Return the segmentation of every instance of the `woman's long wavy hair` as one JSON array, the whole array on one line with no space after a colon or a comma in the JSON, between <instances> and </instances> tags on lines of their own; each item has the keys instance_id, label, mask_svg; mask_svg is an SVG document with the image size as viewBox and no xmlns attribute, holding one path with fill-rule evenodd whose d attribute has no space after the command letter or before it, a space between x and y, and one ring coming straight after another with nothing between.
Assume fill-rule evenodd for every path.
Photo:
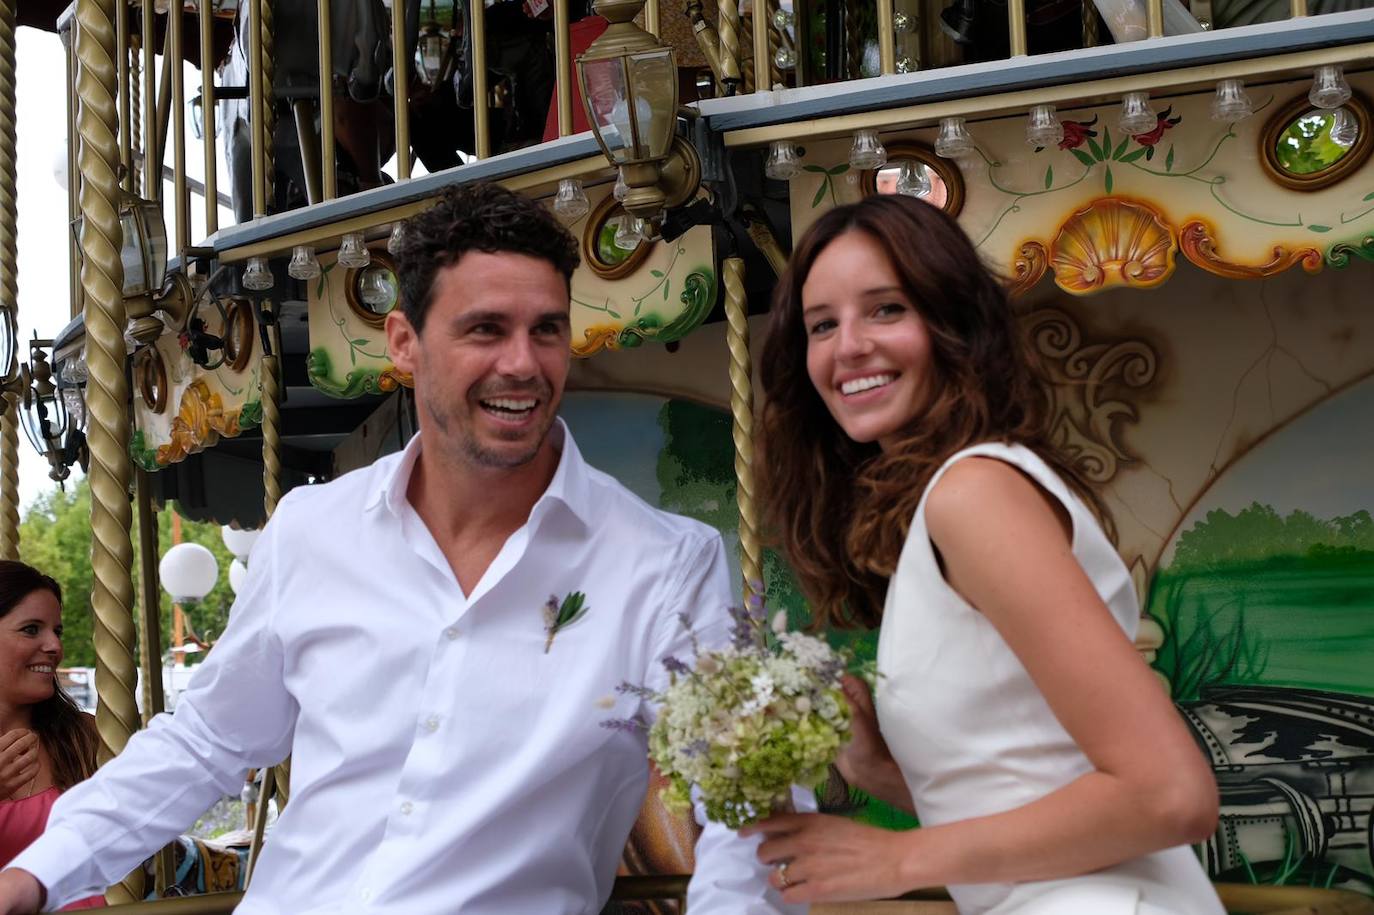
<instances>
[{"instance_id":1,"label":"woman's long wavy hair","mask_svg":"<svg viewBox=\"0 0 1374 915\"><path fill-rule=\"evenodd\" d=\"M97 738L90 719L62 689L54 673L53 692L51 696L33 706L31 728L38 736L51 763L53 780L56 787L65 790L88 777L95 771ZM20 561L0 560L0 618L7 617L24 598L37 591L49 591L61 606L62 599L61 589L56 580Z\"/></svg>"},{"instance_id":2,"label":"woman's long wavy hair","mask_svg":"<svg viewBox=\"0 0 1374 915\"><path fill-rule=\"evenodd\" d=\"M1027 341L1012 311L1003 282L988 270L957 222L940 209L904 195L876 195L826 212L802 235L775 290L760 372L764 397L761 426L761 490L766 528L781 544L812 606L814 625L873 627L880 621L885 594L920 499L936 471L954 452L987 441L1021 444L1034 450L1106 521L1104 506L1070 462L1057 453L1049 440L1047 388L1033 367ZM904 290L925 324L932 343L928 402L891 450L851 440L831 415L808 375L802 289L818 256L832 241L849 232L861 232L883 248Z\"/></svg>"}]
</instances>

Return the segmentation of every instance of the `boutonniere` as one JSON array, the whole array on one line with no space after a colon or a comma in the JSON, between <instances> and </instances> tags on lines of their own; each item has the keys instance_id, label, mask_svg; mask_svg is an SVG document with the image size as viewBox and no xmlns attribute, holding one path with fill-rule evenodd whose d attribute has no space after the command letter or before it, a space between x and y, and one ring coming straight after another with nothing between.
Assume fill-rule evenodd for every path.
<instances>
[{"instance_id":1,"label":"boutonniere","mask_svg":"<svg viewBox=\"0 0 1374 915\"><path fill-rule=\"evenodd\" d=\"M544 653L548 654L557 633L583 617L588 609L585 595L578 590L570 593L560 602L556 595L551 595L543 610L546 636Z\"/></svg>"}]
</instances>

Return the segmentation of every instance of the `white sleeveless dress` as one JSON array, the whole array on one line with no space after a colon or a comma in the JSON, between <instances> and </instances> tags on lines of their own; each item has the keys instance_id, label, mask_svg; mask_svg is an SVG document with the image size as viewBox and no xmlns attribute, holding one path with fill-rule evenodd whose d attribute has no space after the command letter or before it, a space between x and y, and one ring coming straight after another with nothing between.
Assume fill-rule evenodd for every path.
<instances>
[{"instance_id":1,"label":"white sleeveless dress","mask_svg":"<svg viewBox=\"0 0 1374 915\"><path fill-rule=\"evenodd\" d=\"M938 567L924 517L926 498L936 482L954 462L973 455L999 459L1018 467L1063 504L1073 521L1072 551L1127 636L1134 639L1140 614L1130 574L1089 510L1036 454L1023 446L985 443L955 453L935 474L917 510L887 594L877 654L879 677L875 700L880 729L905 778L921 823L931 826L1014 809L1046 795L1092 770L1092 765L1059 722L1026 671L992 624L949 586ZM1181 845L1079 877L1022 883L949 886L962 915L1225 915L1212 886L1190 848Z\"/></svg>"}]
</instances>

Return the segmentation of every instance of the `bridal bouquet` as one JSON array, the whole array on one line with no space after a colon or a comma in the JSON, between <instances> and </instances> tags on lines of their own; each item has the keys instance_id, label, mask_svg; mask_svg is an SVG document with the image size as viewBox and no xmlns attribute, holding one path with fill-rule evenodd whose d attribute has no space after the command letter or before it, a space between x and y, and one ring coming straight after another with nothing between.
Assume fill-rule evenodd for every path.
<instances>
[{"instance_id":1,"label":"bridal bouquet","mask_svg":"<svg viewBox=\"0 0 1374 915\"><path fill-rule=\"evenodd\" d=\"M699 788L708 818L736 829L788 806L791 785L817 786L825 780L828 767L850 734L849 709L840 687L849 659L818 638L786 630L786 612L779 611L770 627L761 597L754 597L742 608L733 609L732 645L703 653L685 615L682 621L692 639L694 664L673 657L663 658L671 683L662 693L627 683L617 689L657 704L658 716L648 731L649 755L669 782L663 793L664 803L679 810L690 806L692 786ZM640 730L646 726L639 718L604 722L606 727Z\"/></svg>"}]
</instances>

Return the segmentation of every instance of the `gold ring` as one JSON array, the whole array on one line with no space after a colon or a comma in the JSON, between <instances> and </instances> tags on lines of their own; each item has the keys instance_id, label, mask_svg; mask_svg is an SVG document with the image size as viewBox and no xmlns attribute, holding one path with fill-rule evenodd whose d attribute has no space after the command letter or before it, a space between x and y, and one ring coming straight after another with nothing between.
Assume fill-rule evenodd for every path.
<instances>
[{"instance_id":1,"label":"gold ring","mask_svg":"<svg viewBox=\"0 0 1374 915\"><path fill-rule=\"evenodd\" d=\"M780 881L781 888L785 889L789 887L791 884L787 876L787 871L789 863L785 861L776 866Z\"/></svg>"}]
</instances>

